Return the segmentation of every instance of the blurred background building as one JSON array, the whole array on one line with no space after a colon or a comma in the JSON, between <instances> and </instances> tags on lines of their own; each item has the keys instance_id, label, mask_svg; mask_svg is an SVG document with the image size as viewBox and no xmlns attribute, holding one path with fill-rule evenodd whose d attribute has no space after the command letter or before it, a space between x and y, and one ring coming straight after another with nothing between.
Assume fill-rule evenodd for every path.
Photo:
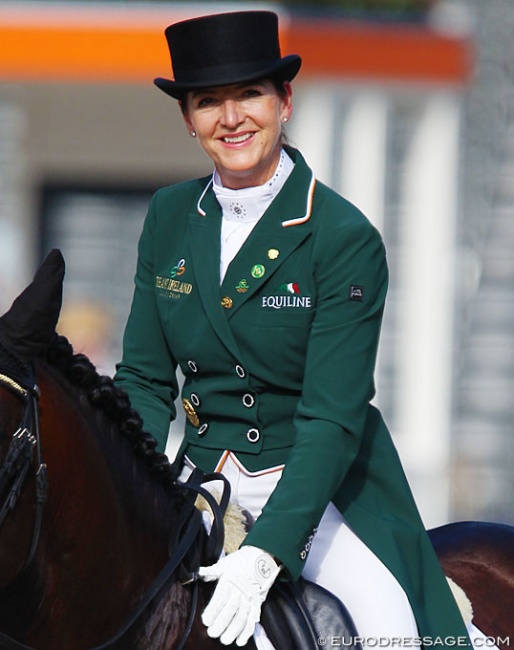
<instances>
[{"instance_id":1,"label":"blurred background building","mask_svg":"<svg viewBox=\"0 0 514 650\"><path fill-rule=\"evenodd\" d=\"M153 76L171 76L163 28L171 22L207 12L270 7L281 14L283 53L299 52L305 63L295 84L295 112L288 135L291 143L302 150L319 178L358 204L382 232L388 248L391 282L377 373L378 403L389 423L427 525L472 518L514 523L514 435L514 144L514 8L511 0L336 0L312 3L198 2L51 2L19 0L0 4L0 308L3 312L30 278L45 253L52 247L62 248L67 264L64 307L59 327L79 350L88 354L103 373L111 374L120 355L121 336L130 305L138 239L150 195L157 187L211 172L208 160L187 135L176 103L152 86ZM171 434L170 450L177 443L181 421Z\"/></svg>"}]
</instances>

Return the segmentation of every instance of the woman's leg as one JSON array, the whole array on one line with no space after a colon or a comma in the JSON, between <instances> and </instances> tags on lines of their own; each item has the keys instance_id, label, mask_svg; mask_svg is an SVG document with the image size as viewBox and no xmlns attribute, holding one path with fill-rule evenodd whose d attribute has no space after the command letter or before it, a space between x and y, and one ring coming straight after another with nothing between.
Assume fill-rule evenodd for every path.
<instances>
[{"instance_id":1,"label":"woman's leg","mask_svg":"<svg viewBox=\"0 0 514 650\"><path fill-rule=\"evenodd\" d=\"M418 636L418 631L414 616L405 592L389 570L351 530L335 506L330 503L315 534L303 574L305 578L324 587L339 597L350 611L360 636L381 639L402 639L401 648L408 648L410 638L413 646ZM238 464L237 458L230 455L220 468L231 482L234 499L257 518L281 475L282 468L274 468L266 472L251 474Z\"/></svg>"},{"instance_id":2,"label":"woman's leg","mask_svg":"<svg viewBox=\"0 0 514 650\"><path fill-rule=\"evenodd\" d=\"M372 643L381 639L384 647L388 640L401 638L401 649L408 647L410 638L413 646L419 634L413 613L406 595L399 583L387 568L353 532L333 504L329 504L314 537L303 575L307 579L322 586L339 597L349 610L360 636L370 639ZM389 641L392 647L395 642Z\"/></svg>"},{"instance_id":3,"label":"woman's leg","mask_svg":"<svg viewBox=\"0 0 514 650\"><path fill-rule=\"evenodd\" d=\"M329 504L314 537L303 575L307 579L322 586L336 595L347 607L355 623L359 636L370 639L371 644L377 639L376 647L386 647L389 639L391 647L400 647L404 650L409 647L408 639L417 639L418 632L413 613L404 591L389 570L351 530L333 504ZM216 469L224 474L231 484L232 500L257 518L281 476L282 467L271 468L263 472L249 473L233 455L225 452ZM180 479L185 480L195 466L187 460ZM383 646L378 646L379 639Z\"/></svg>"}]
</instances>

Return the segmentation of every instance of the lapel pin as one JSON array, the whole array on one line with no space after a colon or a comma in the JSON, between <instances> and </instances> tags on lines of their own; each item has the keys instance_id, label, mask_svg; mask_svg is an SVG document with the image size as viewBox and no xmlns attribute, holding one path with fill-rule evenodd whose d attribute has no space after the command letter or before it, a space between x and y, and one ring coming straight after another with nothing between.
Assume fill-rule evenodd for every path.
<instances>
[{"instance_id":1,"label":"lapel pin","mask_svg":"<svg viewBox=\"0 0 514 650\"><path fill-rule=\"evenodd\" d=\"M272 260L274 260L278 258L279 254L280 254L278 250L274 248L270 248L272 249L269 249L267 254L269 259Z\"/></svg>"},{"instance_id":2,"label":"lapel pin","mask_svg":"<svg viewBox=\"0 0 514 650\"><path fill-rule=\"evenodd\" d=\"M246 279L241 279L235 288L240 293L244 293L248 291L249 287L248 283Z\"/></svg>"},{"instance_id":3,"label":"lapel pin","mask_svg":"<svg viewBox=\"0 0 514 650\"><path fill-rule=\"evenodd\" d=\"M233 305L233 300L228 296L224 296L221 300L221 305L226 309L231 309Z\"/></svg>"},{"instance_id":4,"label":"lapel pin","mask_svg":"<svg viewBox=\"0 0 514 650\"><path fill-rule=\"evenodd\" d=\"M257 264L255 265L254 265L251 271L252 278L253 277L258 279L263 277L265 273L265 267L261 264Z\"/></svg>"}]
</instances>

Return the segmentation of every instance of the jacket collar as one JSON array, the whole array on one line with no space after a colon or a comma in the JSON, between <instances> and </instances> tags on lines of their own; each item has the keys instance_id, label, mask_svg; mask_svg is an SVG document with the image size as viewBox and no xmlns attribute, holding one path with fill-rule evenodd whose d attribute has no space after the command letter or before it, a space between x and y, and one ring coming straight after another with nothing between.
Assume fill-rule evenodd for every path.
<instances>
[{"instance_id":1,"label":"jacket collar","mask_svg":"<svg viewBox=\"0 0 514 650\"><path fill-rule=\"evenodd\" d=\"M295 164L294 168L281 191L272 203L279 201L281 194L286 193L288 197L287 202L287 219L282 220L281 225L287 227L303 224L310 219L312 212L312 204L316 180L312 171L307 165L303 157L298 150L285 145L285 150L292 159ZM203 217L207 216L210 207L209 202L210 195L213 195L212 184L212 177L210 177L206 185L197 202L197 213ZM294 192L289 193L294 186Z\"/></svg>"}]
</instances>

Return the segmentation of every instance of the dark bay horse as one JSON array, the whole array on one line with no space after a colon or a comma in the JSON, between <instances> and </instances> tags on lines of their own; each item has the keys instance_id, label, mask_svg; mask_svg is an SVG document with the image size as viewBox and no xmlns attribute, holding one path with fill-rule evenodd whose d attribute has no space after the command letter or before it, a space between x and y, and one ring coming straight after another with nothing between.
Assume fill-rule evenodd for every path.
<instances>
[{"instance_id":1,"label":"dark bay horse","mask_svg":"<svg viewBox=\"0 0 514 650\"><path fill-rule=\"evenodd\" d=\"M198 616L190 622L192 590L172 574L127 632L116 638L174 552L169 543L176 539L190 500L176 484L168 459L155 451L155 440L142 432L140 419L131 408L125 395L114 387L110 378L100 377L85 355L75 355L68 341L54 333L60 307L63 264L59 253L51 254L32 283L0 320L0 632L20 642L18 647L0 637L0 648L30 647L39 650L83 650L105 646L112 650L174 650L178 648L212 650L223 646L209 638ZM203 611L210 590L201 584L197 612ZM35 381L41 397L31 392ZM185 641L186 628L192 628Z\"/></svg>"},{"instance_id":2,"label":"dark bay horse","mask_svg":"<svg viewBox=\"0 0 514 650\"><path fill-rule=\"evenodd\" d=\"M57 252L50 254L33 282L0 320L0 650L183 650L218 650L224 646L208 638L199 617L210 595L210 586L201 584L196 592L173 570L156 581L173 559L191 519L191 497L176 483L173 469L164 456L155 451L155 440L142 431L141 422L123 393L115 388L110 378L100 377L86 356L74 353L68 341L54 333L61 302L63 259ZM464 589L474 605L475 623L487 636L514 639L514 528L495 524L456 523L431 531L431 537L446 574Z\"/></svg>"}]
</instances>

